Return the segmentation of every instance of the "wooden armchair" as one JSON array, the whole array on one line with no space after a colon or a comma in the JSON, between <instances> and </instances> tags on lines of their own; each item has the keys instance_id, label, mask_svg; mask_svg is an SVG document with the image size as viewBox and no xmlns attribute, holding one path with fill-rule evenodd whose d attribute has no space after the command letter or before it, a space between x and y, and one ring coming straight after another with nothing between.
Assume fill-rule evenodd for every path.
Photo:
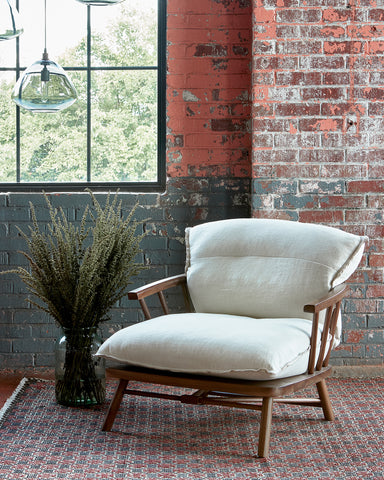
<instances>
[{"instance_id":1,"label":"wooden armchair","mask_svg":"<svg viewBox=\"0 0 384 480\"><path fill-rule=\"evenodd\" d=\"M325 380L331 373L329 362L331 351L340 341L341 324L340 307L347 290L344 283L357 267L363 254L366 238L353 235L334 228L277 220L237 219L205 224L186 230L186 273L158 281L129 292L130 299L139 301L147 321L125 328L111 336L96 354L117 361L122 365L108 369L108 374L120 380L104 421L103 430L111 430L123 397L127 394L165 398L192 404L205 404L261 410L258 450L259 457L268 457L273 403L278 402L322 408L326 421L334 418ZM194 393L175 395L128 388L129 380L194 389ZM178 286L183 289L187 313L170 314L163 291ZM150 295L158 295L164 315L152 319L145 300ZM317 398L293 398L291 394L313 385L317 388Z\"/></svg>"}]
</instances>

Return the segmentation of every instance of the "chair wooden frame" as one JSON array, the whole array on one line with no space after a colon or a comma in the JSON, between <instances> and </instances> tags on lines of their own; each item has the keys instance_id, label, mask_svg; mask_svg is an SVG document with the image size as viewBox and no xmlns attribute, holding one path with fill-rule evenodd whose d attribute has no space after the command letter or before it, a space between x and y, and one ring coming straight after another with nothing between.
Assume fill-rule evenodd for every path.
<instances>
[{"instance_id":1,"label":"chair wooden frame","mask_svg":"<svg viewBox=\"0 0 384 480\"><path fill-rule=\"evenodd\" d=\"M325 380L332 372L329 361L342 299L347 295L347 287L343 284L330 291L328 295L312 303L303 306L303 310L313 314L313 320L308 368L307 373L293 377L264 381L251 381L217 377L187 374L123 365L107 369L108 375L119 380L115 393L105 417L102 429L107 432L111 430L124 395L136 395L174 400L192 404L217 405L256 410L261 411L258 450L258 457L268 457L272 420L273 402L322 408L325 420L332 421L334 416ZM128 297L139 301L146 319L150 319L151 315L145 300L146 297L156 294L159 298L164 314L170 314L163 291L181 285L184 295L186 310L192 311L185 273L149 284L129 292ZM194 389L195 393L177 395L129 389L127 384L133 381ZM313 385L317 388L318 398L283 398L298 391ZM320 341L319 353L316 362L316 347L318 343L319 315L324 309L326 313Z\"/></svg>"}]
</instances>

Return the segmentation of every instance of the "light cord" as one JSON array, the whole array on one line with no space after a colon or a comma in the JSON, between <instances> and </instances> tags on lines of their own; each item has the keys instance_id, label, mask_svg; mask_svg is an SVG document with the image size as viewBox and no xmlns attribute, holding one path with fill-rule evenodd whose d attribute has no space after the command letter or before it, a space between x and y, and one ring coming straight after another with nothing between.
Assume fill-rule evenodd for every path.
<instances>
[{"instance_id":1,"label":"light cord","mask_svg":"<svg viewBox=\"0 0 384 480\"><path fill-rule=\"evenodd\" d=\"M47 0L44 0L44 29L45 33L44 40L44 50L46 53L47 49Z\"/></svg>"},{"instance_id":2,"label":"light cord","mask_svg":"<svg viewBox=\"0 0 384 480\"><path fill-rule=\"evenodd\" d=\"M47 45L47 0L44 0L44 45L43 60L48 60Z\"/></svg>"}]
</instances>

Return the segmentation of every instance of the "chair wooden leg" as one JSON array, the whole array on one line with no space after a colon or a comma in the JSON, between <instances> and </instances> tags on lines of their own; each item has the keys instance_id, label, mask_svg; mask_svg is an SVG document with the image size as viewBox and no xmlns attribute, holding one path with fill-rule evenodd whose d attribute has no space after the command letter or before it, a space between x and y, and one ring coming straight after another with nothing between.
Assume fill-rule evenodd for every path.
<instances>
[{"instance_id":1,"label":"chair wooden leg","mask_svg":"<svg viewBox=\"0 0 384 480\"><path fill-rule=\"evenodd\" d=\"M322 380L316 384L317 389L320 399L324 415L324 418L329 421L333 421L334 419L334 415L327 388L325 380Z\"/></svg>"},{"instance_id":2,"label":"chair wooden leg","mask_svg":"<svg viewBox=\"0 0 384 480\"><path fill-rule=\"evenodd\" d=\"M267 457L269 453L269 446L271 430L272 419L273 397L264 397L262 403L261 416L259 437L258 450L258 456L262 458Z\"/></svg>"},{"instance_id":3,"label":"chair wooden leg","mask_svg":"<svg viewBox=\"0 0 384 480\"><path fill-rule=\"evenodd\" d=\"M125 391L128 384L128 380L121 379L117 387L113 398L106 414L102 428L102 431L110 431L113 425L116 416L118 411Z\"/></svg>"}]
</instances>

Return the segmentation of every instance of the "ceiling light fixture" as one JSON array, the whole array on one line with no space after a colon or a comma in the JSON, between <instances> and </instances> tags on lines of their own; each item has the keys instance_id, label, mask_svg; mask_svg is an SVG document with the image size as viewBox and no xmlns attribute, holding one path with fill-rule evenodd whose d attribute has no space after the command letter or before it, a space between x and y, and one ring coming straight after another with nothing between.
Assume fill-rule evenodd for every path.
<instances>
[{"instance_id":1,"label":"ceiling light fixture","mask_svg":"<svg viewBox=\"0 0 384 480\"><path fill-rule=\"evenodd\" d=\"M42 59L34 63L24 71L23 75L18 80L12 92L12 100L19 106L32 112L51 113L57 112L65 109L72 105L77 99L77 92L71 81L67 76L62 67L48 58L47 47L47 15L46 0L44 0L44 15L45 37L45 44Z\"/></svg>"},{"instance_id":2,"label":"ceiling light fixture","mask_svg":"<svg viewBox=\"0 0 384 480\"><path fill-rule=\"evenodd\" d=\"M12 0L0 0L0 40L9 40L17 37L23 33L23 29L20 23L19 14Z\"/></svg>"}]
</instances>

